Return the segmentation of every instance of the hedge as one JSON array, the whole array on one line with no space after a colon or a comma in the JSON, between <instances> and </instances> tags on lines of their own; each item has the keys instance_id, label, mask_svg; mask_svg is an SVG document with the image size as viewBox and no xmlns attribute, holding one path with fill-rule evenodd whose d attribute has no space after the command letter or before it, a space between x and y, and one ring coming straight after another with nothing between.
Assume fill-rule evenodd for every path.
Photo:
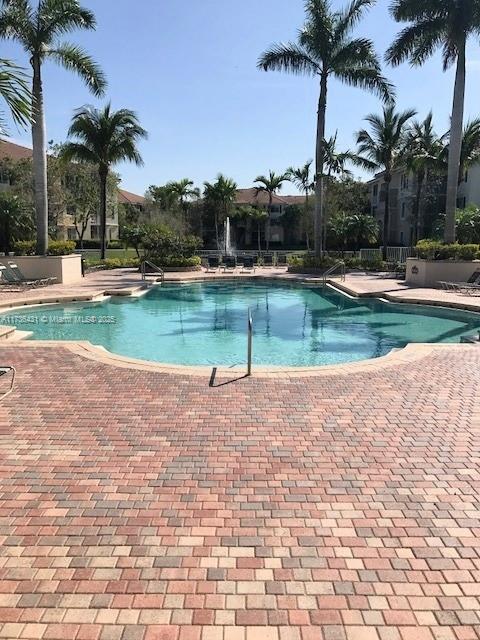
<instances>
[{"instance_id":1,"label":"hedge","mask_svg":"<svg viewBox=\"0 0 480 640\"><path fill-rule=\"evenodd\" d=\"M433 260L451 260L468 261L480 259L480 245L476 244L445 244L439 241L429 240L427 239L419 241L416 247L418 257L422 259Z\"/></svg>"},{"instance_id":2,"label":"hedge","mask_svg":"<svg viewBox=\"0 0 480 640\"><path fill-rule=\"evenodd\" d=\"M69 255L75 252L75 241L49 240L48 255L57 256ZM13 248L16 255L25 256L35 255L36 243L33 239L28 241L19 241L14 244Z\"/></svg>"}]
</instances>

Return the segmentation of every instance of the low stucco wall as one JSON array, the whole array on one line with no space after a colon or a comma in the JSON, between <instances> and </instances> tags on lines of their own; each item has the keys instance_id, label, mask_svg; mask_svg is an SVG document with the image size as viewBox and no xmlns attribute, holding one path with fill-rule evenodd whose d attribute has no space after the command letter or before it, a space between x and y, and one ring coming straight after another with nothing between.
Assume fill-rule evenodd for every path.
<instances>
[{"instance_id":1,"label":"low stucco wall","mask_svg":"<svg viewBox=\"0 0 480 640\"><path fill-rule=\"evenodd\" d=\"M0 264L8 265L9 262L16 263L26 279L47 278L56 278L58 283L67 284L75 283L80 281L82 277L81 264L81 256L77 254L63 256L26 256L0 257Z\"/></svg>"},{"instance_id":2,"label":"low stucco wall","mask_svg":"<svg viewBox=\"0 0 480 640\"><path fill-rule=\"evenodd\" d=\"M466 282L476 270L480 270L480 261L456 262L458 261L431 261L414 258L407 258L406 283L414 286L436 288L441 285L437 284L441 281L462 282Z\"/></svg>"}]
</instances>

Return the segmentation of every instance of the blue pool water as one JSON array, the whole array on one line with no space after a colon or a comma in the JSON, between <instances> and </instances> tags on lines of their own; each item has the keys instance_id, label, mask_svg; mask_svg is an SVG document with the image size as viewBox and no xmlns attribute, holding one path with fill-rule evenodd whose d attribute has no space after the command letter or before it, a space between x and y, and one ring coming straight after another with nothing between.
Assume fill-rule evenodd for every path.
<instances>
[{"instance_id":1,"label":"blue pool water","mask_svg":"<svg viewBox=\"0 0 480 640\"><path fill-rule=\"evenodd\" d=\"M480 314L422 306L385 303L377 300L352 299L328 288L311 288L307 286L233 281L218 283L197 283L186 285L164 285L133 301L112 301L99 305L76 305L38 308L0 315L0 324L15 324L19 329L33 332L34 339L87 340L118 354L147 360L190 365L231 365L244 363L246 358L247 308L251 308L254 324L254 363L268 365L312 366L356 361L385 355L394 348L402 347L411 342L459 342L462 335L471 334L480 329Z\"/></svg>"}]
</instances>

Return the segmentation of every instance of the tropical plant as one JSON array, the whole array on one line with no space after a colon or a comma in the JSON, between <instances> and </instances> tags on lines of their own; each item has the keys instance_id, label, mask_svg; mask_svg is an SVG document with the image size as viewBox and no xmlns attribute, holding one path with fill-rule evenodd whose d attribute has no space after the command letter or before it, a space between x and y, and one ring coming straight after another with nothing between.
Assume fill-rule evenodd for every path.
<instances>
[{"instance_id":1,"label":"tropical plant","mask_svg":"<svg viewBox=\"0 0 480 640\"><path fill-rule=\"evenodd\" d=\"M458 242L462 244L476 243L480 244L480 208L475 205L468 205L465 209L456 211L456 219Z\"/></svg>"},{"instance_id":2,"label":"tropical plant","mask_svg":"<svg viewBox=\"0 0 480 640\"><path fill-rule=\"evenodd\" d=\"M215 183L204 182L204 197L207 205L212 211L213 209L217 249L219 252L221 249L219 226L220 222L224 222L228 216L236 199L237 189L237 185L234 180L230 179L220 173Z\"/></svg>"},{"instance_id":3,"label":"tropical plant","mask_svg":"<svg viewBox=\"0 0 480 640\"><path fill-rule=\"evenodd\" d=\"M329 79L333 77L348 85L363 88L374 92L387 101L392 95L392 87L381 73L381 67L372 42L365 38L356 38L352 36L353 29L361 19L365 11L374 4L375 0L353 0L343 11L334 11L329 0L307 0L305 4L306 22L300 31L297 43L278 44L271 47L262 54L258 62L258 67L266 71L273 70L280 70L300 75L307 75L318 78L320 85L317 122L315 185L315 252L318 258L322 253L323 182L324 178L326 115L328 83Z\"/></svg>"},{"instance_id":4,"label":"tropical plant","mask_svg":"<svg viewBox=\"0 0 480 640\"><path fill-rule=\"evenodd\" d=\"M416 192L413 207L413 235L412 242L415 246L418 239L422 237L424 228L422 210L422 200L424 187L427 177L434 171L440 169L440 160L444 147L442 140L435 132L433 124L433 114L431 111L423 121L414 121L407 131L403 153L403 160L408 171L414 174L415 178Z\"/></svg>"},{"instance_id":5,"label":"tropical plant","mask_svg":"<svg viewBox=\"0 0 480 640\"><path fill-rule=\"evenodd\" d=\"M14 121L17 125L24 126L28 125L31 121L31 94L28 88L24 71L19 67L9 60L0 58L0 95L6 103L9 110ZM4 119L0 112L0 135L5 136L8 130Z\"/></svg>"},{"instance_id":6,"label":"tropical plant","mask_svg":"<svg viewBox=\"0 0 480 640\"><path fill-rule=\"evenodd\" d=\"M0 38L15 40L23 47L29 58L33 73L32 86L32 132L37 238L37 253L41 255L48 253L48 205L47 182L46 131L43 91L42 71L43 63L47 60L51 60L61 65L66 69L77 73L95 95L102 95L106 84L105 79L99 67L83 49L76 45L58 40L63 35L77 29L95 29L96 23L93 13L80 5L79 0L39 0L38 4L32 0L18 0L8 2L4 0L0 16Z\"/></svg>"},{"instance_id":7,"label":"tropical plant","mask_svg":"<svg viewBox=\"0 0 480 640\"><path fill-rule=\"evenodd\" d=\"M140 125L135 113L127 109L115 111L111 109L111 105L107 104L102 110L86 106L78 110L74 115L68 134L74 141L65 144L60 155L66 162L71 161L90 163L97 167L99 179L100 193L101 245L101 260L105 259L106 247L107 182L110 170L113 165L123 161L130 161L142 166L143 162L137 146L140 139L147 137L146 132Z\"/></svg>"},{"instance_id":8,"label":"tropical plant","mask_svg":"<svg viewBox=\"0 0 480 640\"><path fill-rule=\"evenodd\" d=\"M297 168L292 167L288 168L286 173L290 182L291 182L298 188L301 193L305 195L304 212L305 236L306 240L307 250L310 251L310 235L309 231L310 213L310 203L309 201L311 193L315 190L315 185L310 171L314 160L310 160L302 166Z\"/></svg>"},{"instance_id":9,"label":"tropical plant","mask_svg":"<svg viewBox=\"0 0 480 640\"><path fill-rule=\"evenodd\" d=\"M371 127L371 133L364 129L358 133L357 140L359 155L359 160L368 171L383 171L383 179L385 183L385 195L383 229L383 255L385 260L390 232L390 187L394 170L401 165L407 127L409 120L416 115L416 111L412 109L397 113L394 102L384 106L382 115L370 114L365 119Z\"/></svg>"},{"instance_id":10,"label":"tropical plant","mask_svg":"<svg viewBox=\"0 0 480 640\"><path fill-rule=\"evenodd\" d=\"M456 73L451 121L451 128L448 161L447 196L446 209L445 242L450 243L455 241L455 216L459 179L464 110L466 75L466 46L470 37L478 37L480 30L480 0L393 0L391 10L393 17L399 22L409 23L398 36L387 53L387 60L394 65L398 65L407 60L414 66L421 66L441 46L443 53L443 62L444 72L456 63Z\"/></svg>"},{"instance_id":11,"label":"tropical plant","mask_svg":"<svg viewBox=\"0 0 480 640\"><path fill-rule=\"evenodd\" d=\"M167 183L166 188L177 202L185 219L187 214L189 205L192 199L198 198L200 195L200 190L194 186L194 182L187 178L177 181Z\"/></svg>"},{"instance_id":12,"label":"tropical plant","mask_svg":"<svg viewBox=\"0 0 480 640\"><path fill-rule=\"evenodd\" d=\"M468 122L463 130L462 139L458 180L458 186L465 179L466 173L471 167L479 162L480 158L480 117ZM445 146L441 155L441 161L444 169L448 171L449 142ZM450 131L446 137L450 138Z\"/></svg>"},{"instance_id":13,"label":"tropical plant","mask_svg":"<svg viewBox=\"0 0 480 640\"><path fill-rule=\"evenodd\" d=\"M234 217L236 217L245 220L250 220L256 224L257 232L257 243L259 254L261 251L261 228L267 217L268 213L262 208L245 205L240 207L239 207L234 210Z\"/></svg>"},{"instance_id":14,"label":"tropical plant","mask_svg":"<svg viewBox=\"0 0 480 640\"><path fill-rule=\"evenodd\" d=\"M349 246L354 246L357 250L364 243L371 244L377 241L378 235L378 224L372 216L367 214L350 214L345 212L341 212L336 214L330 219L328 227L331 234L336 244L341 248L343 253Z\"/></svg>"},{"instance_id":15,"label":"tropical plant","mask_svg":"<svg viewBox=\"0 0 480 640\"><path fill-rule=\"evenodd\" d=\"M288 172L286 173L277 175L274 171L270 170L268 176L260 175L254 181L256 194L257 198L260 193L266 193L268 197L268 203L267 216L265 219L265 236L266 250L269 251L270 237L270 229L273 200L274 195L282 189L283 183L289 180Z\"/></svg>"},{"instance_id":16,"label":"tropical plant","mask_svg":"<svg viewBox=\"0 0 480 640\"><path fill-rule=\"evenodd\" d=\"M2 251L6 253L12 251L14 244L19 241L27 240L33 235L33 212L23 200L16 195L6 192L0 192L0 246Z\"/></svg>"}]
</instances>

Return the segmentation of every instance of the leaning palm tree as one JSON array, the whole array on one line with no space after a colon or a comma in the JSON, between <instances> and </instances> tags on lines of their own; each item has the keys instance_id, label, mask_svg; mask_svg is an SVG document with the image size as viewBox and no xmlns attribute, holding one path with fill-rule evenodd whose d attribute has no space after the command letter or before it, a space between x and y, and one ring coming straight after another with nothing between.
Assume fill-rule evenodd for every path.
<instances>
[{"instance_id":1,"label":"leaning palm tree","mask_svg":"<svg viewBox=\"0 0 480 640\"><path fill-rule=\"evenodd\" d=\"M276 193L281 190L283 183L289 180L288 173L277 175L274 171L270 170L268 176L260 175L254 181L257 185L255 188L257 198L260 193L266 193L268 197L268 205L267 214L265 225L265 239L267 252L269 251L270 239L270 228L273 198Z\"/></svg>"},{"instance_id":2,"label":"leaning palm tree","mask_svg":"<svg viewBox=\"0 0 480 640\"><path fill-rule=\"evenodd\" d=\"M433 124L433 115L431 111L423 121L414 121L410 126L406 134L403 158L406 167L415 177L416 192L413 207L413 233L412 244L416 244L423 234L422 195L425 183L429 174L440 169L441 157L444 147L442 140L435 132Z\"/></svg>"},{"instance_id":3,"label":"leaning palm tree","mask_svg":"<svg viewBox=\"0 0 480 640\"><path fill-rule=\"evenodd\" d=\"M396 21L409 23L398 36L387 53L387 60L394 65L398 65L407 60L414 66L421 66L440 46L443 51L443 65L445 71L456 63L456 75L452 110L450 143L449 147L445 233L445 242L450 243L455 242L455 220L460 166L466 79L466 46L470 37L478 37L480 30L480 0L398 0L393 0L391 11Z\"/></svg>"},{"instance_id":4,"label":"leaning palm tree","mask_svg":"<svg viewBox=\"0 0 480 640\"><path fill-rule=\"evenodd\" d=\"M37 3L32 0L20 0L10 1L2 0L3 8L0 13L0 38L15 40L23 47L29 58L33 73L32 86L32 136L37 234L37 254L42 255L46 253L48 248L48 208L47 185L46 128L43 94L42 67L45 60L51 60L61 65L66 69L77 73L95 95L101 95L107 83L99 67L85 51L77 45L59 41L60 37L76 29L95 29L96 25L94 14L81 6L78 0L41 0Z\"/></svg>"},{"instance_id":5,"label":"leaning palm tree","mask_svg":"<svg viewBox=\"0 0 480 640\"><path fill-rule=\"evenodd\" d=\"M309 208L309 198L315 187L311 173L311 167L313 163L313 160L309 160L305 165L297 168L293 167L289 167L286 173L289 179L299 190L305 197L304 211L305 227L305 233L307 249L309 252L310 250L309 217L310 219Z\"/></svg>"},{"instance_id":6,"label":"leaning palm tree","mask_svg":"<svg viewBox=\"0 0 480 640\"><path fill-rule=\"evenodd\" d=\"M204 182L204 198L213 211L215 228L217 250L221 250L220 242L219 223L221 218L224 222L229 215L232 206L235 202L238 188L236 182L220 173L215 183Z\"/></svg>"},{"instance_id":7,"label":"leaning palm tree","mask_svg":"<svg viewBox=\"0 0 480 640\"><path fill-rule=\"evenodd\" d=\"M258 67L266 71L273 70L280 70L300 75L309 75L319 80L320 92L318 107L316 147L315 206L315 252L320 258L322 251L323 180L324 176L326 115L328 82L331 77L335 77L345 84L370 90L387 100L392 96L392 87L382 75L380 62L374 50L373 44L369 39L352 37L352 31L363 15L366 9L373 5L376 0L353 0L349 6L342 11L333 11L329 0L305 0L306 21L299 34L298 42L274 45L262 54L258 62Z\"/></svg>"},{"instance_id":8,"label":"leaning palm tree","mask_svg":"<svg viewBox=\"0 0 480 640\"><path fill-rule=\"evenodd\" d=\"M105 259L106 251L107 182L110 169L113 165L123 161L131 161L138 165L143 164L137 145L140 139L147 137L146 131L141 127L134 112L127 109L113 111L110 104L101 110L86 106L78 110L73 117L68 133L74 140L65 144L60 155L65 162L72 161L89 163L95 165L98 170L100 189L101 245L101 260Z\"/></svg>"},{"instance_id":9,"label":"leaning palm tree","mask_svg":"<svg viewBox=\"0 0 480 640\"><path fill-rule=\"evenodd\" d=\"M27 126L31 121L31 95L26 82L26 75L22 69L9 60L4 59L0 59L0 95L5 102L15 123L23 127ZM7 128L4 118L0 112L0 135L5 135Z\"/></svg>"},{"instance_id":10,"label":"leaning palm tree","mask_svg":"<svg viewBox=\"0 0 480 640\"><path fill-rule=\"evenodd\" d=\"M384 107L382 115L370 114L365 119L370 125L371 133L364 129L358 133L357 140L359 155L359 160L367 170L376 171L383 170L383 178L386 184L383 229L383 255L385 260L390 232L390 187L393 171L401 165L403 151L405 142L406 128L410 119L416 115L416 111L412 109L401 112L395 111L395 105L392 103Z\"/></svg>"}]
</instances>

